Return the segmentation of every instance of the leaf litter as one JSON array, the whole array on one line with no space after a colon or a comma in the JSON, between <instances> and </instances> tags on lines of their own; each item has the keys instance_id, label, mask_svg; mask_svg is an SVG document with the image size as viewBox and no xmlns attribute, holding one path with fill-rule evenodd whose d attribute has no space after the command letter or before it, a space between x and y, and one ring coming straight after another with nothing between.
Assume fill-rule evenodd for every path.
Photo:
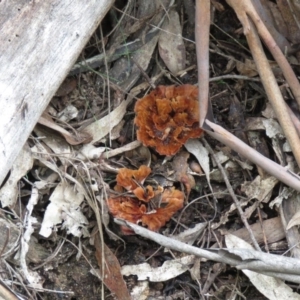
<instances>
[{"instance_id":1,"label":"leaf litter","mask_svg":"<svg viewBox=\"0 0 300 300\"><path fill-rule=\"evenodd\" d=\"M53 98L0 189L2 232L8 232L0 240L0 249L6 275L0 278L7 284L12 278L7 275L12 267L20 283L10 283L10 287L21 295L34 299L59 299L61 294L67 299L114 299L209 299L282 299L283 295L295 300L299 297L293 283L299 283L298 274L273 273L269 276L221 262L186 254L186 250L176 248L176 241L213 252L227 249L252 249L253 237L263 252L298 258L299 197L297 193L266 172L259 164L254 164L244 156L205 134L198 128L199 118L195 70L196 58L193 20L194 2L188 1L182 5L181 1L158 0L147 3L129 1L113 7L82 53L68 78ZM233 10L223 1L213 0L210 48L210 93L215 121L268 158L281 164L288 172L299 171L281 125L275 117L258 76L259 71L249 51L238 40L245 41L239 22ZM275 19L279 24L273 24L268 14L264 18L280 47L286 47L290 61L299 60L297 52L287 41L300 42L290 14L282 4L287 1L262 1L264 7L259 9L261 16L266 10L283 15ZM175 245L164 248L153 240L135 234L136 230L114 224L112 217L118 217L142 226L171 239ZM288 87L285 83L280 89L295 115L299 115ZM282 83L282 72L277 62L269 61L278 81ZM148 171L141 178L138 172L141 168ZM195 91L181 96L180 90ZM293 18L298 18L298 9L292 4L296 12ZM234 203L229 186L237 199Z\"/></svg>"}]
</instances>

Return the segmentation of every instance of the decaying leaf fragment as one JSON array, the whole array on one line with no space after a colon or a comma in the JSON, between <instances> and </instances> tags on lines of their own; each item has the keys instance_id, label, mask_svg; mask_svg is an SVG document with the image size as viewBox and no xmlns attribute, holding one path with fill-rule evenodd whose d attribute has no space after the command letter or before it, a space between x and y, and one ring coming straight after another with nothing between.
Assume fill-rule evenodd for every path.
<instances>
[{"instance_id":1,"label":"decaying leaf fragment","mask_svg":"<svg viewBox=\"0 0 300 300\"><path fill-rule=\"evenodd\" d=\"M160 282L164 281L169 280L178 276L189 269L191 265L195 262L195 255L187 255L189 256L184 256L180 258L171 260L164 262L162 266L156 268L149 265L149 263L144 263L136 265L126 265L122 266L121 271L122 275L126 276L135 275L138 277L138 280L148 280L151 282Z\"/></svg>"},{"instance_id":2,"label":"decaying leaf fragment","mask_svg":"<svg viewBox=\"0 0 300 300\"><path fill-rule=\"evenodd\" d=\"M299 300L300 298L299 294L295 293L285 282L278 278L276 278L248 270L244 269L242 271L249 279L252 283L263 295L269 299L275 300L288 299ZM234 249L252 250L253 248L252 246L243 240L233 235L229 234L225 236L225 240L227 248L231 250Z\"/></svg>"},{"instance_id":3,"label":"decaying leaf fragment","mask_svg":"<svg viewBox=\"0 0 300 300\"><path fill-rule=\"evenodd\" d=\"M80 206L84 199L84 195L76 190L76 189L65 181L58 184L50 197L50 203L47 207L41 227L39 234L45 237L49 237L56 225L62 223L62 228L67 228L67 233L79 237L83 235L87 237L88 233L86 227L88 221L81 211Z\"/></svg>"},{"instance_id":4,"label":"decaying leaf fragment","mask_svg":"<svg viewBox=\"0 0 300 300\"><path fill-rule=\"evenodd\" d=\"M174 176L176 180L177 180L185 185L187 193L187 195L189 195L191 191L191 189L195 187L195 181L194 177L190 174L188 172L188 160L190 155L188 152L184 151L179 151L181 152L177 153L173 160L172 166L175 172Z\"/></svg>"},{"instance_id":5,"label":"decaying leaf fragment","mask_svg":"<svg viewBox=\"0 0 300 300\"><path fill-rule=\"evenodd\" d=\"M184 195L181 191L177 190L173 187L172 188L163 190L163 188L159 187L155 190L149 184L146 188L142 185L146 178L150 174L151 170L148 166L142 166L137 170L132 170L124 168L120 170L117 179L117 184L114 189L123 195L117 196L111 195L107 202L109 210L114 217L120 218L136 224L141 223L146 226L151 230L158 231L161 227L165 225L176 212L183 207ZM152 209L147 205L155 196L160 196L162 207ZM123 196L124 190L131 191L136 197ZM125 227L121 227L122 232L125 234L132 234L133 232Z\"/></svg>"},{"instance_id":6,"label":"decaying leaf fragment","mask_svg":"<svg viewBox=\"0 0 300 300\"><path fill-rule=\"evenodd\" d=\"M100 271L98 275L109 290L115 295L116 299L120 299L129 300L131 299L121 272L120 264L118 260L114 254L107 245L102 243L100 239L99 234L95 234L95 246L96 250L95 254L98 264Z\"/></svg>"},{"instance_id":7,"label":"decaying leaf fragment","mask_svg":"<svg viewBox=\"0 0 300 300\"><path fill-rule=\"evenodd\" d=\"M9 178L0 190L0 200L2 207L13 207L18 199L18 183L21 178L31 169L33 165L33 161L32 152L29 148L27 144L25 145L19 154L12 167L11 172Z\"/></svg>"},{"instance_id":8,"label":"decaying leaf fragment","mask_svg":"<svg viewBox=\"0 0 300 300\"><path fill-rule=\"evenodd\" d=\"M60 133L66 140L70 145L76 145L89 143L92 139L92 138L89 133L88 133L84 131L80 132L73 129L76 133L77 134L73 134L69 132L60 126L53 122L53 121L50 116L44 113L40 118L39 117L38 123L48 127Z\"/></svg>"},{"instance_id":9,"label":"decaying leaf fragment","mask_svg":"<svg viewBox=\"0 0 300 300\"><path fill-rule=\"evenodd\" d=\"M135 114L136 112L135 123L138 127L137 134L137 139L142 142L145 146L149 146L155 148L158 153L162 155L174 155L188 139L200 137L203 131L199 127L199 116L198 93L197 87L187 84L180 86L160 86L143 98L138 100L135 106Z\"/></svg>"},{"instance_id":10,"label":"decaying leaf fragment","mask_svg":"<svg viewBox=\"0 0 300 300\"><path fill-rule=\"evenodd\" d=\"M159 36L158 47L160 56L165 63L169 70L175 74L185 68L186 60L186 54L185 47L182 36L182 30L180 22L178 12L171 10L169 13L169 17L165 19L164 23L162 27L162 31Z\"/></svg>"}]
</instances>

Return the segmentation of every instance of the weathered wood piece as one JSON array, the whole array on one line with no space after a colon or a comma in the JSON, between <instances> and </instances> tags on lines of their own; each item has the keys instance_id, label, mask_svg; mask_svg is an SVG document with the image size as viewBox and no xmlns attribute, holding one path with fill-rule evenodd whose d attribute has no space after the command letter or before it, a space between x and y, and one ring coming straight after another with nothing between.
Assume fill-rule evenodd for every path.
<instances>
[{"instance_id":1,"label":"weathered wood piece","mask_svg":"<svg viewBox=\"0 0 300 300\"><path fill-rule=\"evenodd\" d=\"M44 1L38 0L27 1L21 0L5 0L0 2L0 110L0 184L1 184L18 154L31 132L40 116L75 62L82 49L113 3L113 0L84 1L78 0L67 0L63 1L57 0Z\"/></svg>"}]
</instances>

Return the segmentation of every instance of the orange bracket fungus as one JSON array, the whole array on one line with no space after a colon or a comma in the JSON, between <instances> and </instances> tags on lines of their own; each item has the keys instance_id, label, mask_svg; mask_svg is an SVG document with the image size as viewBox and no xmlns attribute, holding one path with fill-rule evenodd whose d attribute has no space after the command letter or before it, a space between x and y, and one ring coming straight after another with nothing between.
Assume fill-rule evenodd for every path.
<instances>
[{"instance_id":1,"label":"orange bracket fungus","mask_svg":"<svg viewBox=\"0 0 300 300\"><path fill-rule=\"evenodd\" d=\"M188 139L200 137L203 132L199 127L199 115L198 88L192 85L187 84L180 86L159 86L149 94L143 98L138 100L135 106L135 123L138 127L137 132L137 139L142 142L145 146L149 146L155 148L158 153L162 155L174 155Z\"/></svg>"},{"instance_id":2,"label":"orange bracket fungus","mask_svg":"<svg viewBox=\"0 0 300 300\"><path fill-rule=\"evenodd\" d=\"M117 184L114 189L119 192L130 191L135 195L131 197L123 194L119 196L111 196L107 202L110 213L115 217L123 219L136 224L140 223L148 227L150 230L157 231L166 224L177 211L183 207L184 198L184 194L180 191L174 188L164 189L160 186L155 192L152 186L143 187L143 183L152 170L146 166L142 166L137 170L132 170L125 168L120 169L117 178ZM150 208L149 202L157 196L161 197L160 203L164 207ZM124 234L134 234L131 230L122 226L121 229Z\"/></svg>"}]
</instances>

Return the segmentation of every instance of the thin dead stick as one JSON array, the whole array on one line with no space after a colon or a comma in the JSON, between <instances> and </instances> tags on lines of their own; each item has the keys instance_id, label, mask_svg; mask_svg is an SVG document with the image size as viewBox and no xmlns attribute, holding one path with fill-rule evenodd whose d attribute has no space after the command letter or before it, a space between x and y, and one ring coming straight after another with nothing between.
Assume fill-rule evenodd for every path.
<instances>
[{"instance_id":1,"label":"thin dead stick","mask_svg":"<svg viewBox=\"0 0 300 300\"><path fill-rule=\"evenodd\" d=\"M210 18L210 1L204 0L196 0L196 16L195 39L197 47L196 48L197 57L198 73L199 95L200 117L199 122L201 128L207 115L209 107L208 108L209 103L208 99L209 91L209 42Z\"/></svg>"},{"instance_id":2,"label":"thin dead stick","mask_svg":"<svg viewBox=\"0 0 300 300\"><path fill-rule=\"evenodd\" d=\"M286 169L265 157L247 145L237 138L221 127L206 119L206 121L201 125L206 125L206 129L210 123L212 130L207 130L206 132L221 142L227 145L264 169L270 174L276 177L281 181L299 191L300 191L300 180L298 176L290 172ZM204 77L199 77L199 80L203 79L199 85L203 85L204 91L208 90L208 80L205 79L209 77L208 68L202 67L206 64L201 64L202 58L206 58L205 54L208 49L208 44L206 49L201 46L201 42L198 38L199 36L198 32L201 28L200 24L205 17L201 15L200 8L203 1L197 0L196 5L196 43L198 67L198 74ZM246 13L245 7L248 2L247 0L226 0L238 12L242 12L238 16L244 26L244 31L246 32L250 30L250 21ZM207 110L209 106L208 99L204 94L202 97L200 93L199 97L202 99L201 108L202 110L202 104L206 112L203 113L205 118L207 115ZM295 136L295 129L293 129L292 138L293 140ZM291 119L288 115L288 124L291 124ZM297 143L298 136L294 145L294 151ZM287 112L286 107L281 110ZM281 95L280 90L276 96ZM204 35L205 40L208 37ZM206 23L206 27L210 25ZM201 115L200 117L200 125L201 123ZM201 89L198 91L202 93ZM294 128L293 124L291 128ZM298 163L299 160L296 158ZM208 65L208 60L206 62ZM280 113L280 109L278 109Z\"/></svg>"},{"instance_id":3,"label":"thin dead stick","mask_svg":"<svg viewBox=\"0 0 300 300\"><path fill-rule=\"evenodd\" d=\"M287 104L287 109L290 115L292 121L294 125L299 137L300 137L300 121L295 114Z\"/></svg>"},{"instance_id":4,"label":"thin dead stick","mask_svg":"<svg viewBox=\"0 0 300 300\"><path fill-rule=\"evenodd\" d=\"M160 245L177 251L194 255L215 261L228 264L237 268L238 269L248 269L263 274L269 275L293 282L300 283L300 264L299 260L293 258L276 255L248 249L204 249L192 246L174 239L170 238L149 230L143 227L115 217L114 222L120 225L125 226L133 230L136 234L154 241Z\"/></svg>"},{"instance_id":5,"label":"thin dead stick","mask_svg":"<svg viewBox=\"0 0 300 300\"><path fill-rule=\"evenodd\" d=\"M259 74L261 78L264 87L269 100L274 110L278 120L290 145L299 167L300 165L300 140L296 130L290 116L278 85L269 63L267 59L263 49L259 38L255 28L251 20L249 21L250 30L247 31L246 36L252 54Z\"/></svg>"},{"instance_id":6,"label":"thin dead stick","mask_svg":"<svg viewBox=\"0 0 300 300\"><path fill-rule=\"evenodd\" d=\"M259 34L272 54L275 60L276 60L282 71L284 76L288 83L297 102L300 108L300 85L298 80L294 72L286 58L276 43L274 39L261 19L251 1L252 0L226 0L227 2L235 11L244 28L244 34L247 35L247 33L250 29L250 24L248 15L254 23L257 29Z\"/></svg>"},{"instance_id":7,"label":"thin dead stick","mask_svg":"<svg viewBox=\"0 0 300 300\"><path fill-rule=\"evenodd\" d=\"M299 176L293 173L284 167L265 157L261 154L246 144L226 130L220 126L208 120L204 120L207 124L213 131L208 130L205 132L217 140L228 146L232 149L259 166L282 182L300 192L300 180Z\"/></svg>"},{"instance_id":8,"label":"thin dead stick","mask_svg":"<svg viewBox=\"0 0 300 300\"><path fill-rule=\"evenodd\" d=\"M134 141L132 142L127 144L121 147L108 151L103 154L103 157L108 158L110 158L116 156L125 152L128 151L135 149L142 145L143 144L139 141Z\"/></svg>"},{"instance_id":9,"label":"thin dead stick","mask_svg":"<svg viewBox=\"0 0 300 300\"><path fill-rule=\"evenodd\" d=\"M257 210L257 214L259 218L260 226L261 224L261 229L263 236L263 238L265 246L265 250L268 254L269 252L269 250L267 238L265 231L265 230L262 217L260 208L258 206Z\"/></svg>"},{"instance_id":10,"label":"thin dead stick","mask_svg":"<svg viewBox=\"0 0 300 300\"><path fill-rule=\"evenodd\" d=\"M209 152L217 165L222 175L229 193L234 201L234 202L239 213L243 223L248 231L249 234L254 247L257 251L261 251L261 250L256 240L252 230L243 211L231 185L229 181L225 171L223 167L213 151L209 144L206 140L205 138L201 139L203 140L205 147Z\"/></svg>"},{"instance_id":11,"label":"thin dead stick","mask_svg":"<svg viewBox=\"0 0 300 300\"><path fill-rule=\"evenodd\" d=\"M207 133L228 146L250 160L266 170L270 174L276 177L281 181L299 191L300 191L300 182L299 178L296 174L292 174L286 169L265 157L244 143L221 127L207 120L201 125L211 124L211 128L216 132L207 131ZM204 62L202 62L202 58L206 58L208 54L208 45L206 50L202 45L199 33L201 27L200 25L204 18L201 13L200 8L202 7L199 5L206 1L197 0L196 5L196 29L196 45L199 77L203 72L203 81L199 78L199 85L201 82L206 86L205 78L208 78L208 71L205 67L208 63L208 59ZM232 7L234 2L236 11L242 11L242 13L239 17L245 29L245 32L250 30L249 20L246 13L244 11L245 4L240 7L236 8L240 4L245 1L226 0ZM200 117L200 125L202 120L201 119L206 117L208 105L208 100L203 97L200 106L202 111L202 104L204 108L204 115ZM291 136L295 137L295 129ZM210 27L207 23L205 28ZM282 111L287 111L285 107ZM289 116L287 120L291 120ZM207 88L208 86L208 79L207 81ZM294 129L294 126L290 127ZM294 145L298 143L294 143Z\"/></svg>"}]
</instances>

